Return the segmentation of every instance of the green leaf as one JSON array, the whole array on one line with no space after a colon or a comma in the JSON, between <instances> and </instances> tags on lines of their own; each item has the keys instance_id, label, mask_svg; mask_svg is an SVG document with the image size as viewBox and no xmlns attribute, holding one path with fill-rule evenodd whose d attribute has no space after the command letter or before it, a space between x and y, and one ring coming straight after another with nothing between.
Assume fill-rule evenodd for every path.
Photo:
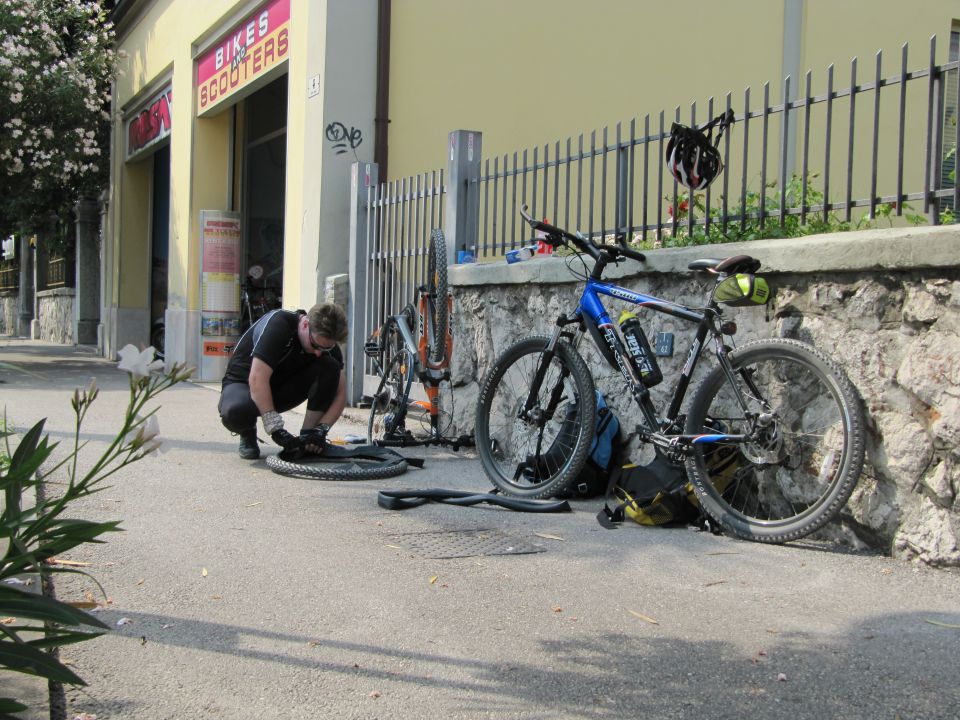
<instances>
[{"instance_id":1,"label":"green leaf","mask_svg":"<svg viewBox=\"0 0 960 720\"><path fill-rule=\"evenodd\" d=\"M100 523L81 520L62 520L40 535L38 539L40 544L36 553L44 559L63 554L74 547L87 542L103 542L96 540L99 536L109 532L119 531L120 520Z\"/></svg>"},{"instance_id":2,"label":"green leaf","mask_svg":"<svg viewBox=\"0 0 960 720\"><path fill-rule=\"evenodd\" d=\"M6 473L0 480L4 487L8 487L12 484L28 480L50 455L57 444L49 445L47 437L42 435L45 419L39 422L27 431L10 461L9 467Z\"/></svg>"},{"instance_id":3,"label":"green leaf","mask_svg":"<svg viewBox=\"0 0 960 720\"><path fill-rule=\"evenodd\" d=\"M50 526L44 529L34 538L37 530L23 531L17 536L17 540L25 543L31 547L30 551L17 554L8 554L0 568L0 576L8 576L26 572L34 571L38 564L53 557L64 555L74 548L86 543L103 543L98 538L101 534L120 531L119 521L97 523L89 521L67 519L53 522ZM57 568L48 568L52 572L58 572Z\"/></svg>"},{"instance_id":4,"label":"green leaf","mask_svg":"<svg viewBox=\"0 0 960 720\"><path fill-rule=\"evenodd\" d=\"M17 466L18 462L22 463L26 457L33 454L37 449L42 437L43 427L45 423L45 418L34 425L24 436L13 456L11 460L13 467Z\"/></svg>"},{"instance_id":5,"label":"green leaf","mask_svg":"<svg viewBox=\"0 0 960 720\"><path fill-rule=\"evenodd\" d=\"M12 587L0 585L0 615L54 622L70 626L83 625L108 629L108 626L85 612L59 601L29 592L25 592Z\"/></svg>"},{"instance_id":6,"label":"green leaf","mask_svg":"<svg viewBox=\"0 0 960 720\"><path fill-rule=\"evenodd\" d=\"M9 641L0 641L0 666L9 670L20 672L74 685L85 685L84 680L48 653L28 644Z\"/></svg>"},{"instance_id":7,"label":"green leaf","mask_svg":"<svg viewBox=\"0 0 960 720\"><path fill-rule=\"evenodd\" d=\"M97 638L105 633L99 632L74 632L47 628L45 631L49 636L29 641L27 644L40 649L53 648L85 641Z\"/></svg>"},{"instance_id":8,"label":"green leaf","mask_svg":"<svg viewBox=\"0 0 960 720\"><path fill-rule=\"evenodd\" d=\"M0 698L0 713L10 713L23 711L29 709L29 707L20 702L10 698Z\"/></svg>"}]
</instances>

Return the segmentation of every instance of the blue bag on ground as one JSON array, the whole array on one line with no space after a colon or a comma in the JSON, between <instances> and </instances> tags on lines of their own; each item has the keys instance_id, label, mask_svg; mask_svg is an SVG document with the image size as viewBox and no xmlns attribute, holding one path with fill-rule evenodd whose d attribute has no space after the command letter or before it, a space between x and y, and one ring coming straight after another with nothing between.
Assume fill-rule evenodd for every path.
<instances>
[{"instance_id":1,"label":"blue bag on ground","mask_svg":"<svg viewBox=\"0 0 960 720\"><path fill-rule=\"evenodd\" d=\"M557 494L556 498L587 498L603 495L606 491L611 471L619 465L622 442L620 422L613 410L609 407L600 391L596 391L597 403L595 435L585 464L572 487L564 493ZM558 462L562 462L562 455L575 439L577 428L578 405L572 402L567 404L561 428L551 448L540 456L540 463L535 463L531 457L528 461L530 469L540 466L544 468L556 466Z\"/></svg>"}]
</instances>

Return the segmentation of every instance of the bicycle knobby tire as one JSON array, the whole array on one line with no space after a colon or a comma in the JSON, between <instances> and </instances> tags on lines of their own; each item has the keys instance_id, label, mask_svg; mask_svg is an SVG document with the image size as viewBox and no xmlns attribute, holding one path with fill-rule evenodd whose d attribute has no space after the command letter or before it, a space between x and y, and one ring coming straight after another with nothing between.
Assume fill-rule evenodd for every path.
<instances>
[{"instance_id":1,"label":"bicycle knobby tire","mask_svg":"<svg viewBox=\"0 0 960 720\"><path fill-rule=\"evenodd\" d=\"M447 298L448 291L447 255L444 234L440 229L434 229L431 234L429 248L427 293L431 308L430 319L433 338L430 350L429 362L438 364L444 362L447 346L446 342L449 322Z\"/></svg>"},{"instance_id":2,"label":"bicycle knobby tire","mask_svg":"<svg viewBox=\"0 0 960 720\"><path fill-rule=\"evenodd\" d=\"M596 397L593 379L582 357L565 341L558 342L551 362L545 373L535 403L526 419L520 416L550 337L532 336L518 342L502 353L486 376L479 394L475 427L476 447L486 474L495 486L508 495L530 498L547 498L563 493L573 485L585 463L595 431ZM554 407L551 417L546 418L551 403Z\"/></svg>"},{"instance_id":3,"label":"bicycle knobby tire","mask_svg":"<svg viewBox=\"0 0 960 720\"><path fill-rule=\"evenodd\" d=\"M744 539L770 543L783 543L801 538L823 527L840 512L857 483L864 461L864 423L862 401L842 369L816 348L791 339L751 341L728 355L742 396L747 400L748 410L745 414L736 400L733 387L720 366L713 369L695 390L686 419L687 434L744 433L759 427L755 441L737 444L707 443L695 446L694 454L686 460L687 472L702 508L728 532Z\"/></svg>"},{"instance_id":4,"label":"bicycle knobby tire","mask_svg":"<svg viewBox=\"0 0 960 720\"><path fill-rule=\"evenodd\" d=\"M266 458L266 465L277 474L320 480L340 481L386 479L399 476L408 470L408 462L402 457L378 460L369 460L344 458L332 460L320 458L312 460L294 461L284 460L277 455L271 455Z\"/></svg>"}]
</instances>

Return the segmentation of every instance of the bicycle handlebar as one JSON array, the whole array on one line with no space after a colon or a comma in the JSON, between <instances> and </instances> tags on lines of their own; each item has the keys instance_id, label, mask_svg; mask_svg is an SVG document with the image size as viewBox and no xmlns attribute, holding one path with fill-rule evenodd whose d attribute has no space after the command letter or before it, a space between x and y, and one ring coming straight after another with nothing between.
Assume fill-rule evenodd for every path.
<instances>
[{"instance_id":1,"label":"bicycle handlebar","mask_svg":"<svg viewBox=\"0 0 960 720\"><path fill-rule=\"evenodd\" d=\"M606 253L608 259L616 260L619 256L642 262L646 259L644 254L622 245L598 245L589 238L579 234L573 234L563 229L535 219L527 211L528 207L525 203L520 209L520 214L534 230L543 232L546 236L546 241L555 247L565 240L572 242L577 248L587 253L596 260L600 260L603 253Z\"/></svg>"}]
</instances>

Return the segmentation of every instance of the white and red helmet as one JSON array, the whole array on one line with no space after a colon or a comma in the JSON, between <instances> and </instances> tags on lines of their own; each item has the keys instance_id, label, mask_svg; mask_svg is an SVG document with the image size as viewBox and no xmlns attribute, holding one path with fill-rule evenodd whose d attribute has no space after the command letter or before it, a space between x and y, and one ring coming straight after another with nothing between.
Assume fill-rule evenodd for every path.
<instances>
[{"instance_id":1,"label":"white and red helmet","mask_svg":"<svg viewBox=\"0 0 960 720\"><path fill-rule=\"evenodd\" d=\"M718 148L724 130L735 121L733 110L728 110L699 129L673 123L671 130L671 136L666 149L665 160L668 168L678 182L691 190L703 190L713 182L723 169L723 165ZM712 138L713 128L719 128L716 140Z\"/></svg>"}]
</instances>

